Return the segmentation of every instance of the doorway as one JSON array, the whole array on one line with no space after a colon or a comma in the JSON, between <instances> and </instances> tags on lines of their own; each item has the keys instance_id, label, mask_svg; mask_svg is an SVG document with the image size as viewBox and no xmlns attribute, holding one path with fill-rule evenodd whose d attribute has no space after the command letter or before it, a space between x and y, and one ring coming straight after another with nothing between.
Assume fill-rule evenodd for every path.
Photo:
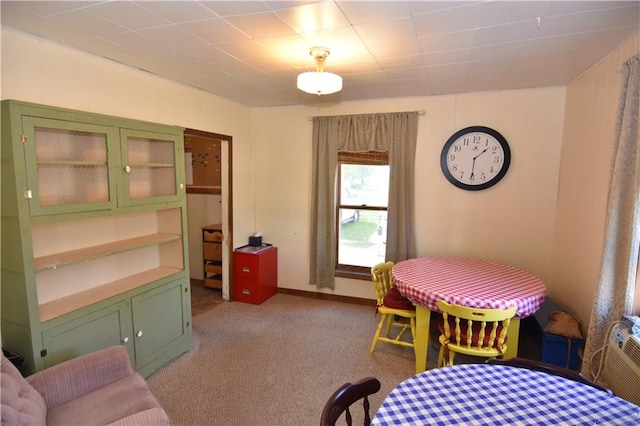
<instances>
[{"instance_id":1,"label":"doorway","mask_svg":"<svg viewBox=\"0 0 640 426\"><path fill-rule=\"evenodd\" d=\"M233 229L232 216L232 136L185 128L184 135L187 209L188 219L189 262L192 287L192 309L194 316L224 300L231 300L231 281L230 277L232 254L231 250ZM211 227L218 228L215 233L211 235Z\"/></svg>"}]
</instances>

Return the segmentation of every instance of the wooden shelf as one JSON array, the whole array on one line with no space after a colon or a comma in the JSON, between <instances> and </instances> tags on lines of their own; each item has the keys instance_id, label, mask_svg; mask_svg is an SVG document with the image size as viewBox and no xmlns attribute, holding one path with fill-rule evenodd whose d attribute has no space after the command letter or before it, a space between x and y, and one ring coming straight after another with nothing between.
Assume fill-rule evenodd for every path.
<instances>
[{"instance_id":1,"label":"wooden shelf","mask_svg":"<svg viewBox=\"0 0 640 426\"><path fill-rule=\"evenodd\" d=\"M131 167L146 168L173 168L176 166L172 163L129 163L130 168Z\"/></svg>"},{"instance_id":2,"label":"wooden shelf","mask_svg":"<svg viewBox=\"0 0 640 426\"><path fill-rule=\"evenodd\" d=\"M89 161L57 160L39 160L38 163L39 166L45 166L78 167L106 167L109 165L104 161Z\"/></svg>"},{"instance_id":3,"label":"wooden shelf","mask_svg":"<svg viewBox=\"0 0 640 426\"><path fill-rule=\"evenodd\" d=\"M39 306L40 321L44 322L73 311L123 293L154 281L182 272L182 269L163 267L159 267L138 274L132 275L122 279L104 284L81 292L48 302Z\"/></svg>"},{"instance_id":4,"label":"wooden shelf","mask_svg":"<svg viewBox=\"0 0 640 426\"><path fill-rule=\"evenodd\" d=\"M45 256L34 259L35 272L40 272L55 269L69 265L103 257L148 246L157 245L182 239L180 235L165 233L159 233L148 235L84 248Z\"/></svg>"}]
</instances>

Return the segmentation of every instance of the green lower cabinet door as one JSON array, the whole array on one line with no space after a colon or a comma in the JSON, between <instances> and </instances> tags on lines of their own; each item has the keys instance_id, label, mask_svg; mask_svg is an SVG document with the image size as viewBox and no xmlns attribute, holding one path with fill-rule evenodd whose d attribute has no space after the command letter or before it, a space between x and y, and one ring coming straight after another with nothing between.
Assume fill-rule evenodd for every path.
<instances>
[{"instance_id":1,"label":"green lower cabinet door","mask_svg":"<svg viewBox=\"0 0 640 426\"><path fill-rule=\"evenodd\" d=\"M168 352L175 353L176 347L183 345L186 332L183 297L189 297L189 293L185 293L183 289L182 280L178 280L132 297L132 306L136 360L135 370L142 370L142 374L146 375L146 368L151 364L161 364L166 361Z\"/></svg>"},{"instance_id":2,"label":"green lower cabinet door","mask_svg":"<svg viewBox=\"0 0 640 426\"><path fill-rule=\"evenodd\" d=\"M44 358L45 369L67 360L111 346L125 344L131 357L133 345L131 337L131 310L128 301L122 301L107 307L73 319L55 326L43 332L43 341L46 354Z\"/></svg>"}]
</instances>

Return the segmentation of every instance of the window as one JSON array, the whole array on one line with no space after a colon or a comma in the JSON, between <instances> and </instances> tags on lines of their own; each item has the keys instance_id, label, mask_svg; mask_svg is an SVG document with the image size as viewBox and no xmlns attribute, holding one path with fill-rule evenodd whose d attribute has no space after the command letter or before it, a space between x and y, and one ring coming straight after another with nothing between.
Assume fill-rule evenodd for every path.
<instances>
[{"instance_id":1,"label":"window","mask_svg":"<svg viewBox=\"0 0 640 426\"><path fill-rule=\"evenodd\" d=\"M388 199L389 191L389 169L388 154L379 152L359 153L339 152L338 157L338 193L336 209L337 258L336 275L351 276L365 275L366 279L370 279L370 268L374 265L385 261Z\"/></svg>"}]
</instances>

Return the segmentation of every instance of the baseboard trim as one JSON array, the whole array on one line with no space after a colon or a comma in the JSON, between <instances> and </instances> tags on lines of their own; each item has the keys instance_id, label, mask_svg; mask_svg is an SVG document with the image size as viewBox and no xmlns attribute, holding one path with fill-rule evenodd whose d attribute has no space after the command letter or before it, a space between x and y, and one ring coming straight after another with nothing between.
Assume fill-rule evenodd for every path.
<instances>
[{"instance_id":1,"label":"baseboard trim","mask_svg":"<svg viewBox=\"0 0 640 426\"><path fill-rule=\"evenodd\" d=\"M355 297L345 296L299 290L290 289L282 288L278 288L278 293L292 295L309 298L323 300L333 301L347 303L370 306L375 306L376 302L372 299L359 298Z\"/></svg>"}]
</instances>

